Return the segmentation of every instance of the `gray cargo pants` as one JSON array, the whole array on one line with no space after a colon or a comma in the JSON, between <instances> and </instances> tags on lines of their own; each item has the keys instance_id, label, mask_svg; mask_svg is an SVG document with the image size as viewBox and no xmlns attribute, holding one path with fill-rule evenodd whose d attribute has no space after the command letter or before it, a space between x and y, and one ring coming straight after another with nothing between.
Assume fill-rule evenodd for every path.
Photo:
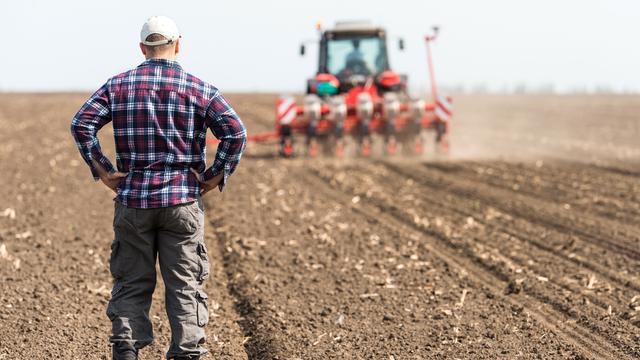
<instances>
[{"instance_id":1,"label":"gray cargo pants","mask_svg":"<svg viewBox=\"0 0 640 360\"><path fill-rule=\"evenodd\" d=\"M166 309L172 333L171 342L167 355L168 360L177 355L200 355L208 351L201 346L205 341L204 327L208 322L208 311L207 296L202 290L202 284L209 274L209 264L204 239L204 211L202 199L194 202L166 208L146 209L128 208L115 201L114 226L115 238L112 244L110 268L114 281L112 296L107 308L107 315L112 323L112 335L110 339L114 346L137 350L153 342L152 324L149 318L149 312L156 283L156 258L159 258L159 266L165 286Z\"/></svg>"}]
</instances>

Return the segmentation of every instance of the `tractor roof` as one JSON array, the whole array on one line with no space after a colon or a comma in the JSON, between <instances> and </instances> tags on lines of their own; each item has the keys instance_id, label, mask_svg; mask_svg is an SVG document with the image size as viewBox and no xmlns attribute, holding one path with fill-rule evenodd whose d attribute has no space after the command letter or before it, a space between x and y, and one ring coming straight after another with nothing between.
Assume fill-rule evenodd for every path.
<instances>
[{"instance_id":1,"label":"tractor roof","mask_svg":"<svg viewBox=\"0 0 640 360\"><path fill-rule=\"evenodd\" d=\"M378 26L373 25L370 21L340 21L335 24L334 28L326 30L328 33L337 34L367 34L384 33L384 29Z\"/></svg>"}]
</instances>

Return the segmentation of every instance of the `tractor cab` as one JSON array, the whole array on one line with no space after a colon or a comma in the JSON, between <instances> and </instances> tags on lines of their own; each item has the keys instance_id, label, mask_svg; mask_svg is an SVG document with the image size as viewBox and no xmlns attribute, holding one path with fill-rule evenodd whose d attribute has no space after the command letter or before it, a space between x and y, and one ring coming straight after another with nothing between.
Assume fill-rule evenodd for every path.
<instances>
[{"instance_id":1,"label":"tractor cab","mask_svg":"<svg viewBox=\"0 0 640 360\"><path fill-rule=\"evenodd\" d=\"M317 73L316 77L308 81L307 93L314 93L321 96L334 95L347 92L354 87L363 85L370 79L377 82L391 74L386 43L386 33L384 29L374 26L367 22L338 22L334 28L326 30L322 33L319 45L319 57ZM302 47L301 54L305 53Z\"/></svg>"}]
</instances>

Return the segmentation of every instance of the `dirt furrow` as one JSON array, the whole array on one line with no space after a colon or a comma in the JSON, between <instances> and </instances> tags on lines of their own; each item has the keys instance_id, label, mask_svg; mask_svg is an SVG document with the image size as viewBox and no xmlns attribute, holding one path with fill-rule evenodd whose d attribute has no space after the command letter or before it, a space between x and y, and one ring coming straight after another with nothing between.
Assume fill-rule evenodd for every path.
<instances>
[{"instance_id":1,"label":"dirt furrow","mask_svg":"<svg viewBox=\"0 0 640 360\"><path fill-rule=\"evenodd\" d=\"M214 217L210 221L216 235L217 240L215 249L220 256L220 264L224 269L224 274L226 277L226 288L233 299L233 306L236 313L240 316L233 319L242 330L243 336L241 342L234 344L237 346L244 346L245 352L249 359L269 359L277 357L277 351L274 344L274 341L269 332L260 332L260 317L253 303L257 299L251 288L251 284L246 278L237 276L242 273L240 267L241 262L236 252L230 251L229 242L229 234L223 223L223 219Z\"/></svg>"},{"instance_id":2,"label":"dirt furrow","mask_svg":"<svg viewBox=\"0 0 640 360\"><path fill-rule=\"evenodd\" d=\"M576 176L583 167L574 165L542 164L534 169L524 165L493 162L481 163L465 162L459 163L429 163L429 168L436 170L511 191L515 193L534 197L558 204L568 204L572 209L617 221L623 224L631 222L640 215L640 206L636 199L640 199L640 189L630 185L618 190L609 190L616 187L616 182L612 183L610 178L608 185L594 183L589 176Z\"/></svg>"},{"instance_id":3,"label":"dirt furrow","mask_svg":"<svg viewBox=\"0 0 640 360\"><path fill-rule=\"evenodd\" d=\"M355 193L363 197L372 192L372 197L382 199L388 204L393 204L420 225L428 218L431 223L431 229L462 247L470 248L473 253L506 274L511 280L512 291L519 291L524 287L528 287L527 292L536 292L538 297L554 305L568 316L575 319L582 319L586 326L593 329L608 328L616 328L615 332L607 330L598 330L623 347L635 353L634 346L616 339L623 335L633 343L636 339L638 322L634 312L628 307L637 292L631 291L624 283L613 286L597 274L590 273L574 263L558 257L551 251L542 251L532 246L518 235L511 235L492 229L496 219L483 223L482 216L484 209L477 209L475 213L460 213L456 210L452 211L435 203L417 202L418 198L433 200L441 196L426 189L416 189L409 186L399 186L396 193L382 192L377 188L370 186L371 182L383 188L392 187L395 178L389 174L379 172L379 166L366 167L361 164L356 167L350 167L341 171L333 168L328 171L334 172L339 179L348 179L350 184L360 184L368 189L367 193L361 192ZM420 208L420 217L410 210ZM461 210L472 206L460 206ZM438 220L445 223L438 225ZM346 171L347 177L342 176Z\"/></svg>"},{"instance_id":4,"label":"dirt furrow","mask_svg":"<svg viewBox=\"0 0 640 360\"><path fill-rule=\"evenodd\" d=\"M628 355L637 355L632 348L626 347L618 349L610 343L615 339L601 337L596 333L576 322L571 321L559 308L563 305L554 301L543 294L531 292L527 293L538 300L533 302L528 297L521 297L517 299L507 296L502 297L502 300L524 308L551 330L560 332L566 342L575 346L586 356L598 358L615 358L623 355L622 351ZM377 203L373 198L369 198L370 201L380 208L380 212L374 212L363 205L357 209L372 217L382 217L394 227L409 227L438 239L443 246L431 242L429 248L446 261L467 270L470 276L497 294L501 294L511 281L508 275L482 259L467 249L461 248L439 233L415 224L414 222L406 219L406 215L392 205L384 203ZM322 183L332 183L331 178L318 172L313 173L320 180L313 183L315 189ZM355 193L353 188L346 193ZM337 194L333 196L346 196Z\"/></svg>"},{"instance_id":5,"label":"dirt furrow","mask_svg":"<svg viewBox=\"0 0 640 360\"><path fill-rule=\"evenodd\" d=\"M597 171L605 173L609 175L613 174L618 175L631 181L637 181L638 177L640 177L640 171L638 166L630 166L630 164L625 164L624 166L605 164L607 165L599 164L590 164L590 167Z\"/></svg>"},{"instance_id":6,"label":"dirt furrow","mask_svg":"<svg viewBox=\"0 0 640 360\"><path fill-rule=\"evenodd\" d=\"M241 298L251 303L250 311L243 312L247 351L252 358L253 347L267 344L271 355L292 358L410 357L436 359L464 355L469 358L492 359L496 353L511 354L537 353L544 357L576 358L579 354L519 307L501 301L480 283L470 281L466 271L441 260L422 241L424 234L405 228L395 228L354 210L352 199L330 197L323 187L310 186L303 174L308 171L301 161L279 163L250 160L259 171L250 173L239 168L238 178L252 177L253 182L242 181L242 187L233 191L236 197L253 206L245 209L240 223L229 222L219 228L227 230L226 248L228 268L233 269L233 282L244 290ZM236 209L232 206L216 214L225 222ZM546 344L544 352L538 345L542 342ZM535 343L527 342L530 338L540 339Z\"/></svg>"},{"instance_id":7,"label":"dirt furrow","mask_svg":"<svg viewBox=\"0 0 640 360\"><path fill-rule=\"evenodd\" d=\"M559 255L572 262L598 273L622 286L629 287L640 292L640 285L637 274L640 270L637 266L637 262L625 254L612 253L598 244L583 241L582 238L556 229L547 227L543 224L533 223L526 218L512 217L513 213L504 213L497 210L490 203L479 202L477 197L452 193L438 186L434 186L430 183L423 186L414 196L420 197L441 209L448 209L461 215L474 217L478 221L476 214L483 211L486 216L494 221L486 222L501 231L515 237L526 239L532 244L542 250ZM416 176L412 173L413 169L402 169L402 174L417 183L424 182L425 178ZM388 171L396 171L396 166ZM599 252L603 256L593 256Z\"/></svg>"},{"instance_id":8,"label":"dirt furrow","mask_svg":"<svg viewBox=\"0 0 640 360\"><path fill-rule=\"evenodd\" d=\"M584 295L606 311L610 304L617 315L629 318L627 304L640 289L638 283L632 278L611 270L577 254L552 247L549 243L537 239L548 230L541 228L532 233L531 224L525 223L516 224L497 214L483 218L490 210L485 207L473 209L472 199L460 199L443 194L428 188L415 189L411 186L400 186L397 192L392 195L377 192L376 195L382 197L406 209L421 208L419 217L437 219L439 215L454 219L460 224L456 227L466 234L494 249L500 248L500 254L517 254L518 256L512 260L521 264L521 268L531 268L532 264L540 270L534 270L543 275L552 271L563 274L562 278L546 275L567 289L580 290L578 283L586 287L590 281L598 280L598 288L612 288L606 281L610 281L618 286L611 289L616 294L591 294L592 283ZM366 183L369 177L382 188L393 186L393 175L382 173L380 168L372 168L366 171L361 165L350 172L350 178L357 182ZM513 246L513 242L519 242L516 249L511 249L505 245ZM562 269L554 268L558 266L562 266ZM603 296L608 302L603 302Z\"/></svg>"},{"instance_id":9,"label":"dirt furrow","mask_svg":"<svg viewBox=\"0 0 640 360\"><path fill-rule=\"evenodd\" d=\"M476 197L455 195L429 186L423 187L418 191L412 190L406 195L412 199L420 198L431 207L457 214L463 217L472 217L474 222L483 223L483 219L477 215L483 212L492 221L484 221L485 225L516 238L525 240L541 250L557 257L559 261L570 262L580 267L584 267L620 285L640 292L640 283L637 276L638 270L636 262L622 255L608 254L604 258L594 257L588 246L578 246L575 242L580 240L579 238L530 222L525 219L513 218L508 214L500 213L490 206L483 203L478 203ZM382 181L393 177L386 173L376 177ZM410 170L403 170L404 175L411 177ZM354 176L358 176L362 170L358 166ZM606 262L601 263L595 259Z\"/></svg>"},{"instance_id":10,"label":"dirt furrow","mask_svg":"<svg viewBox=\"0 0 640 360\"><path fill-rule=\"evenodd\" d=\"M607 170L617 168L587 163L570 162L558 157L541 160L517 163L514 169L514 162L494 161L484 161L444 162L440 163L442 170L449 168L458 169L469 167L485 175L516 177L521 176L530 181L535 180L534 185L538 180L547 187L558 189L577 190L583 190L594 195L603 195L614 199L637 200L640 196L640 187L634 174L625 170ZM492 174L486 172L490 168L497 171ZM480 168L484 168L484 173Z\"/></svg>"},{"instance_id":11,"label":"dirt furrow","mask_svg":"<svg viewBox=\"0 0 640 360\"><path fill-rule=\"evenodd\" d=\"M563 273L562 279L555 276L547 276L564 288L576 291L607 311L611 311L609 305L622 320L629 320L636 326L640 325L633 311L628 307L634 297L640 289L636 275L629 277L625 269L631 270L633 274L637 274L637 263L633 261L623 261L614 266L610 262L604 266L599 265L587 257L581 257L575 254L580 247L576 246L570 249L563 249L551 246L547 241L554 237L561 236L543 228L533 231L530 223L520 221L500 220L504 216L499 216L484 224L504 234L509 234L508 241L516 240L524 243L520 246L527 246L527 242L543 252L536 251L527 254L522 261L537 265L541 260L546 258L548 268L541 266L541 273L548 272L553 269L554 275ZM476 214L485 212L486 208L477 208L474 214L473 208L474 198L466 199L448 196L439 200L440 196L428 188L423 191L416 192L417 196L437 206L440 210L447 209L452 205L451 211L457 212L463 217L472 217L474 223L482 224L484 220ZM591 293L596 279L600 288L607 291L597 295ZM498 248L503 242L492 240L488 245L493 248ZM476 239L486 241L493 237L485 235L478 235ZM583 266L593 272L586 272L579 267ZM532 251L537 249L518 249L518 251ZM587 290L582 292L580 286L585 286ZM543 240L536 240L543 234ZM506 252L509 248L504 248L502 254ZM610 271L613 266L618 271ZM561 264L563 269L557 269ZM609 285L606 280L613 283Z\"/></svg>"},{"instance_id":12,"label":"dirt furrow","mask_svg":"<svg viewBox=\"0 0 640 360\"><path fill-rule=\"evenodd\" d=\"M585 214L572 214L568 208L557 205L550 205L537 199L517 194L511 194L506 190L493 188L480 182L473 182L450 175L428 169L428 165L408 168L386 162L384 164L394 171L406 176L410 176L425 185L463 197L470 197L480 200L497 209L512 216L522 218L534 223L569 234L574 234L596 246L617 252L636 260L640 259L640 253L638 229L628 225L622 225L601 219L595 219Z\"/></svg>"}]
</instances>

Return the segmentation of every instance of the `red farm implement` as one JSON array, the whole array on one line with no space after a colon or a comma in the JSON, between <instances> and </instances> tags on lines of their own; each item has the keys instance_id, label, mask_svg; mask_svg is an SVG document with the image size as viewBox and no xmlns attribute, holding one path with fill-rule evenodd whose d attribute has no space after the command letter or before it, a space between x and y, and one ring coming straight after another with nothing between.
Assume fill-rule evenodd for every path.
<instances>
[{"instance_id":1,"label":"red farm implement","mask_svg":"<svg viewBox=\"0 0 640 360\"><path fill-rule=\"evenodd\" d=\"M302 154L313 156L320 154L342 156L347 153L364 156L370 155L374 149L373 142L375 137L378 150L385 154L393 154L400 150L404 153L422 154L426 144L432 133L438 151L447 152L449 125L452 113L451 99L439 95L435 80L430 45L436 38L438 29L434 28L433 34L426 37L428 63L433 101L411 98L408 93L407 76L398 74L392 70L389 63L385 29L360 22L339 22L333 29L323 30L317 27L320 34L318 67L315 77L307 81L306 94L300 103L294 97L284 97L277 100L276 111L275 132L250 136L249 141L257 142L278 139L280 155L287 157ZM401 38L398 42L399 49L404 51L404 43ZM306 51L304 43L300 48L300 54L304 56Z\"/></svg>"}]
</instances>

